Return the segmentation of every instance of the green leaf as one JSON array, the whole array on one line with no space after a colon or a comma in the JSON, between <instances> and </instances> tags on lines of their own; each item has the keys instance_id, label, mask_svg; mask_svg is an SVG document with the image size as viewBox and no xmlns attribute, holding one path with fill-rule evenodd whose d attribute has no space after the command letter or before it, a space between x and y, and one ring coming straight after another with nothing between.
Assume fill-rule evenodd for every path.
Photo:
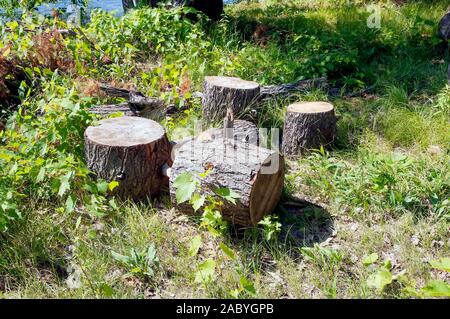
<instances>
[{"instance_id":1,"label":"green leaf","mask_svg":"<svg viewBox=\"0 0 450 319\"><path fill-rule=\"evenodd\" d=\"M373 253L369 255L368 255L363 258L362 262L364 266L368 266L372 264L378 260L378 255L377 253Z\"/></svg>"},{"instance_id":2,"label":"green leaf","mask_svg":"<svg viewBox=\"0 0 450 319\"><path fill-rule=\"evenodd\" d=\"M196 189L197 185L197 181L193 178L192 174L188 172L181 173L175 180L173 185L176 189L176 199L178 204L180 204L189 200Z\"/></svg>"},{"instance_id":3,"label":"green leaf","mask_svg":"<svg viewBox=\"0 0 450 319\"><path fill-rule=\"evenodd\" d=\"M367 285L372 288L378 289L379 290L383 290L385 286L386 286L392 283L393 278L392 277L392 273L386 269L380 269L374 274L369 277L367 281Z\"/></svg>"},{"instance_id":4,"label":"green leaf","mask_svg":"<svg viewBox=\"0 0 450 319\"><path fill-rule=\"evenodd\" d=\"M197 193L194 193L191 198L190 203L191 203L194 210L197 211L202 207L205 201L205 196L201 195Z\"/></svg>"},{"instance_id":5,"label":"green leaf","mask_svg":"<svg viewBox=\"0 0 450 319\"><path fill-rule=\"evenodd\" d=\"M223 243L221 242L219 245L219 246L224 253L232 260L235 260L236 258L234 251L227 246Z\"/></svg>"},{"instance_id":6,"label":"green leaf","mask_svg":"<svg viewBox=\"0 0 450 319\"><path fill-rule=\"evenodd\" d=\"M115 188L119 186L119 182L115 181L111 181L108 185L108 189L112 192Z\"/></svg>"},{"instance_id":7,"label":"green leaf","mask_svg":"<svg viewBox=\"0 0 450 319\"><path fill-rule=\"evenodd\" d=\"M73 172L68 172L68 173L59 179L60 183L58 194L59 196L63 196L66 191L70 189L70 185L69 180L71 179Z\"/></svg>"},{"instance_id":8,"label":"green leaf","mask_svg":"<svg viewBox=\"0 0 450 319\"><path fill-rule=\"evenodd\" d=\"M198 270L196 273L195 278L195 282L198 283L205 283L211 281L213 278L215 271L216 264L214 260L210 259L207 259L202 263L198 266Z\"/></svg>"},{"instance_id":9,"label":"green leaf","mask_svg":"<svg viewBox=\"0 0 450 319\"><path fill-rule=\"evenodd\" d=\"M16 21L10 21L12 22L7 22L6 24L11 30L12 31L16 30L19 26L19 23Z\"/></svg>"},{"instance_id":10,"label":"green leaf","mask_svg":"<svg viewBox=\"0 0 450 319\"><path fill-rule=\"evenodd\" d=\"M432 281L431 281L421 290L424 295L430 297L450 297L450 286L448 283L441 281L434 280Z\"/></svg>"},{"instance_id":11,"label":"green leaf","mask_svg":"<svg viewBox=\"0 0 450 319\"><path fill-rule=\"evenodd\" d=\"M432 267L436 269L448 272L450 272L450 258L446 257L445 257L438 260L433 260L429 262Z\"/></svg>"},{"instance_id":12,"label":"green leaf","mask_svg":"<svg viewBox=\"0 0 450 319\"><path fill-rule=\"evenodd\" d=\"M96 187L97 185L97 189L100 194L106 194L108 190L109 184L105 181L99 181L98 183L97 181Z\"/></svg>"},{"instance_id":13,"label":"green leaf","mask_svg":"<svg viewBox=\"0 0 450 319\"><path fill-rule=\"evenodd\" d=\"M252 282L246 278L245 277L241 277L240 280L240 284L241 286L244 290L245 291L251 295L254 296L256 295L256 290Z\"/></svg>"},{"instance_id":14,"label":"green leaf","mask_svg":"<svg viewBox=\"0 0 450 319\"><path fill-rule=\"evenodd\" d=\"M43 165L40 169L36 178L36 183L39 183L43 181L45 177L45 174L46 170L44 166Z\"/></svg>"},{"instance_id":15,"label":"green leaf","mask_svg":"<svg viewBox=\"0 0 450 319\"><path fill-rule=\"evenodd\" d=\"M236 199L240 198L240 195L231 189L227 188L219 188L215 191L217 195L218 195L225 199L234 204L236 204L235 198Z\"/></svg>"},{"instance_id":16,"label":"green leaf","mask_svg":"<svg viewBox=\"0 0 450 319\"><path fill-rule=\"evenodd\" d=\"M113 251L111 251L112 257L116 260L126 264L128 264L130 259L128 256L122 255Z\"/></svg>"},{"instance_id":17,"label":"green leaf","mask_svg":"<svg viewBox=\"0 0 450 319\"><path fill-rule=\"evenodd\" d=\"M384 262L383 266L388 270L392 269L392 263L390 259L386 259Z\"/></svg>"},{"instance_id":18,"label":"green leaf","mask_svg":"<svg viewBox=\"0 0 450 319\"><path fill-rule=\"evenodd\" d=\"M82 220L82 216L79 216L77 219L75 226L75 229L78 229L80 225Z\"/></svg>"},{"instance_id":19,"label":"green leaf","mask_svg":"<svg viewBox=\"0 0 450 319\"><path fill-rule=\"evenodd\" d=\"M202 239L200 235L196 235L191 241L189 249L189 256L193 257L196 256L199 250L202 245Z\"/></svg>"},{"instance_id":20,"label":"green leaf","mask_svg":"<svg viewBox=\"0 0 450 319\"><path fill-rule=\"evenodd\" d=\"M112 287L105 283L102 283L100 286L100 290L105 297L112 297L114 292L112 288Z\"/></svg>"},{"instance_id":21,"label":"green leaf","mask_svg":"<svg viewBox=\"0 0 450 319\"><path fill-rule=\"evenodd\" d=\"M68 196L65 204L66 210L67 213L71 213L74 210L75 206L75 202L72 197L73 196Z\"/></svg>"},{"instance_id":22,"label":"green leaf","mask_svg":"<svg viewBox=\"0 0 450 319\"><path fill-rule=\"evenodd\" d=\"M147 250L146 257L148 263L151 264L155 264L155 265L159 264L159 259L157 256L156 248L155 248L154 244L150 244Z\"/></svg>"},{"instance_id":23,"label":"green leaf","mask_svg":"<svg viewBox=\"0 0 450 319\"><path fill-rule=\"evenodd\" d=\"M111 208L116 209L118 208L117 204L114 198L113 198L108 201L110 202L108 202Z\"/></svg>"}]
</instances>

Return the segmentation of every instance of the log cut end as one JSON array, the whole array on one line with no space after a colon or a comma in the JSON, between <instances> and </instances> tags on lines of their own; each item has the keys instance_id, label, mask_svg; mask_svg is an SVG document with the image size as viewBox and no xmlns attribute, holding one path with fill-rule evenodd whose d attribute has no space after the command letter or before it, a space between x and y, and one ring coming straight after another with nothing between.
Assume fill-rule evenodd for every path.
<instances>
[{"instance_id":1,"label":"log cut end","mask_svg":"<svg viewBox=\"0 0 450 319\"><path fill-rule=\"evenodd\" d=\"M206 76L204 81L211 85L221 87L233 89L250 90L258 89L259 88L259 84L257 82L244 80L240 78L235 77L217 76Z\"/></svg>"},{"instance_id":2,"label":"log cut end","mask_svg":"<svg viewBox=\"0 0 450 319\"><path fill-rule=\"evenodd\" d=\"M128 147L132 146L149 144L162 138L165 134L164 129L156 122L138 117L124 116L122 117L107 119L100 121L98 126L92 126L87 129L85 135L91 142L104 145L111 146Z\"/></svg>"},{"instance_id":3,"label":"log cut end","mask_svg":"<svg viewBox=\"0 0 450 319\"><path fill-rule=\"evenodd\" d=\"M280 199L282 192L284 181L285 171L284 166L284 158L277 153L272 153L262 164L262 169L256 176L250 198L250 217L252 225L255 225L265 216L272 213ZM265 171L264 169L272 166L277 168L275 169Z\"/></svg>"},{"instance_id":4,"label":"log cut end","mask_svg":"<svg viewBox=\"0 0 450 319\"><path fill-rule=\"evenodd\" d=\"M303 113L321 113L333 111L334 109L333 105L329 103L325 102L298 102L288 106L287 110L288 112Z\"/></svg>"}]
</instances>

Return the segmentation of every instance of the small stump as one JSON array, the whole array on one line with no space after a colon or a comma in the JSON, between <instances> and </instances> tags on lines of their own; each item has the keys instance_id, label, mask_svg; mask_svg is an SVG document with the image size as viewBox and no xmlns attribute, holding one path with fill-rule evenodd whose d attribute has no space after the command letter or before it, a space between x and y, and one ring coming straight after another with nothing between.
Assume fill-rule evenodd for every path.
<instances>
[{"instance_id":1,"label":"small stump","mask_svg":"<svg viewBox=\"0 0 450 319\"><path fill-rule=\"evenodd\" d=\"M230 107L235 115L239 114L258 98L260 93L260 86L258 83L251 81L246 81L239 78L219 76L205 76L203 97L202 101L203 109L203 119L209 122L217 122L222 121L226 114L227 107Z\"/></svg>"},{"instance_id":2,"label":"small stump","mask_svg":"<svg viewBox=\"0 0 450 319\"><path fill-rule=\"evenodd\" d=\"M234 142L230 139L217 138L203 141L195 139L183 144L178 151L172 167L169 172L170 178L170 192L172 200L176 205L176 189L173 184L177 177L184 172L190 172L195 176L209 169L210 173L200 182L201 194L214 195L217 188L227 188L236 192L239 196L235 203L224 200L224 204L221 208L222 214L225 219L235 224L244 226L255 225L267 214L271 213L279 201L284 181L284 159L278 152L263 148L247 143ZM195 214L190 204L184 203L177 206L180 211L190 214Z\"/></svg>"},{"instance_id":3,"label":"small stump","mask_svg":"<svg viewBox=\"0 0 450 319\"><path fill-rule=\"evenodd\" d=\"M310 149L318 148L322 145L326 145L333 142L336 134L336 119L333 105L325 102L300 102L290 105L287 109L283 133L282 146L283 153L287 156L293 156L298 155Z\"/></svg>"},{"instance_id":4,"label":"small stump","mask_svg":"<svg viewBox=\"0 0 450 319\"><path fill-rule=\"evenodd\" d=\"M88 127L85 132L85 156L89 169L95 173L97 177L110 181L116 180L120 184L113 192L122 198L143 199L149 196L157 196L163 187L168 188L168 178L162 174L162 167L167 163L171 164L170 158L171 146L161 125L154 121L138 117L123 116L116 118L101 120L98 126Z\"/></svg>"}]
</instances>

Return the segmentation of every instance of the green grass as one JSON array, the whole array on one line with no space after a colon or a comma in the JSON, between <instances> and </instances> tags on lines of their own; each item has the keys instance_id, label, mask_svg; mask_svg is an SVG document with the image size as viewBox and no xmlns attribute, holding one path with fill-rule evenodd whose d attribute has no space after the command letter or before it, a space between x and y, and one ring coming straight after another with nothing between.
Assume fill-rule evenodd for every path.
<instances>
[{"instance_id":1,"label":"green grass","mask_svg":"<svg viewBox=\"0 0 450 319\"><path fill-rule=\"evenodd\" d=\"M38 76L42 81L35 94L23 99L24 116L15 115L10 118L12 135L3 136L0 155L15 153L14 161L1 156L0 198L10 207L19 207L23 217L8 224L8 229L0 234L0 296L6 298L134 298L233 297L237 288L241 298L410 298L433 279L449 283L449 273L431 268L430 261L450 256L449 243L449 141L450 88L446 83L446 72L449 61L449 48L435 37L436 25L448 6L446 1L411 1L401 6L389 1L382 2L381 30L367 29L365 22L367 18L366 1L311 1L288 5L274 1L243 1L227 8L227 17L217 25L172 21L172 14L159 13L173 22L147 23L157 11L139 11L119 21L100 13L85 31L114 62L109 65L98 64L91 57L102 54L90 51L80 39L68 42L78 64L73 72ZM277 206L276 212L283 227L276 239L266 240L262 227L242 230L231 229L222 236L215 236L200 227L199 220L178 214L165 197L160 203L119 203L110 205L100 192L82 190L87 186L95 188L86 174L80 153L82 132L92 119L83 114L75 118L58 116L68 113L73 105L64 100L53 100L68 96L82 108L110 101L98 95L86 97L82 88L88 78L98 81L112 81L118 85L133 86L148 94L161 96L171 103L190 106L189 111L163 121L171 137L178 138L176 128L193 129L193 120L200 118L200 101L182 94L179 88L187 85L190 93L201 89L203 76L214 74L233 75L267 85L326 75L341 94L333 97L321 90L267 101L258 109L254 120L261 127L282 127L286 106L293 101L327 100L334 104L339 117L337 142L326 150L312 152L288 164L283 200L299 197L310 202L304 207ZM127 266L114 259L111 251L126 255L132 248L145 249L151 244L155 245L160 264L152 277L138 276ZM391 260L393 275L404 274L382 290L371 287L367 280L382 267L385 260ZM48 141L49 158L41 154L40 138L46 132L67 137L77 148ZM197 267L207 260L213 260L216 265L213 282L196 282ZM48 160L48 178L40 183L35 182L39 167L35 163L40 156ZM267 43L259 44L251 37L258 23L268 25ZM59 196L61 178L69 171L76 172L67 191ZM201 235L202 243L197 255L189 254L192 239ZM345 94L374 85L372 90L360 96L350 98ZM36 120L29 114L46 107L47 117ZM375 252L379 258L371 265L363 265L363 258ZM29 50L23 33L15 50ZM243 277L254 285L255 293L242 288ZM231 258L219 247L225 244L235 252L236 258ZM67 209L67 195L78 200L73 210ZM19 161L24 172L13 171L15 160ZM69 287L67 279L74 279L75 285ZM162 42L158 49L149 43Z\"/></svg>"}]
</instances>

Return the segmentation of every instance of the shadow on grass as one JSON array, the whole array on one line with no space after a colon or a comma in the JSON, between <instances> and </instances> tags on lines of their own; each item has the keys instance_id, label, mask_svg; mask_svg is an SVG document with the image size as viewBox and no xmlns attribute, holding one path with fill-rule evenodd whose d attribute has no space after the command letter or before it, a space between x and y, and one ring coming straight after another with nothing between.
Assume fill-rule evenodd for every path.
<instances>
[{"instance_id":1,"label":"shadow on grass","mask_svg":"<svg viewBox=\"0 0 450 319\"><path fill-rule=\"evenodd\" d=\"M282 225L280 237L282 241L286 242L295 247L314 246L312 245L322 243L333 236L334 232L334 222L333 218L325 208L307 201L297 199L294 201L283 202L282 206L284 207L283 212L280 217L280 221Z\"/></svg>"}]
</instances>

